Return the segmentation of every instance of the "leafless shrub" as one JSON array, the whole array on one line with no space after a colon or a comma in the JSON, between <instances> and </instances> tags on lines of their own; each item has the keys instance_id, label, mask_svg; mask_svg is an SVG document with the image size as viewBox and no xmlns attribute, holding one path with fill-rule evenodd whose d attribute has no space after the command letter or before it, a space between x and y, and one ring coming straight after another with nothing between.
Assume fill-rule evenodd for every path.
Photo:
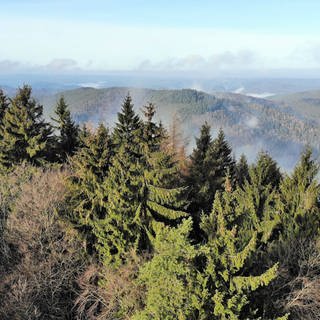
<instances>
[{"instance_id":1,"label":"leafless shrub","mask_svg":"<svg viewBox=\"0 0 320 320\"><path fill-rule=\"evenodd\" d=\"M282 248L281 253L279 275L276 281L270 289L269 294L271 293L274 300L274 304L277 309L281 309L290 314L290 319L312 320L316 319L320 319L320 241L304 239L292 239L287 245Z\"/></svg>"},{"instance_id":2,"label":"leafless shrub","mask_svg":"<svg viewBox=\"0 0 320 320\"><path fill-rule=\"evenodd\" d=\"M28 179L21 182L18 176L11 183L11 190L18 189L10 206L10 213L7 218L5 234L5 240L9 245L11 258L0 276L0 319L64 319L73 318L72 310L77 289L76 278L84 269L84 260L81 248L82 244L75 230L59 218L57 212L65 207L65 187L64 182L67 172L63 170L51 170L35 169L30 167L24 169L32 171Z\"/></svg>"},{"instance_id":3,"label":"leafless shrub","mask_svg":"<svg viewBox=\"0 0 320 320\"><path fill-rule=\"evenodd\" d=\"M99 268L95 266L90 266L79 279L79 284L82 292L78 297L76 301L76 306L78 319L102 320L130 319L135 312L141 308L144 293L140 286L135 282L138 272L139 267L144 261L144 257L139 257L135 254L131 253L127 263L116 270L108 267L104 267Z\"/></svg>"}]
</instances>

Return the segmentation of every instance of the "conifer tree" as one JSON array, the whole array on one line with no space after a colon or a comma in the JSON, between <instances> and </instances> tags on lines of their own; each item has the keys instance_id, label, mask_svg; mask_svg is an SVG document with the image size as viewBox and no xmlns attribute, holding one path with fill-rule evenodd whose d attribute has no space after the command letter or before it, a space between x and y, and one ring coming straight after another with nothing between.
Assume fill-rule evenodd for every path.
<instances>
[{"instance_id":1,"label":"conifer tree","mask_svg":"<svg viewBox=\"0 0 320 320\"><path fill-rule=\"evenodd\" d=\"M190 242L188 236L192 227L192 222L189 218L176 228L160 226L154 241L154 257L141 268L138 280L146 289L146 298L144 302L145 305L142 311L137 313L133 318L137 320L148 319L162 320L163 319L173 320L178 319L201 319L195 316L195 312L199 304L198 302L196 280L197 274L194 261L197 255L197 250Z\"/></svg>"},{"instance_id":2,"label":"conifer tree","mask_svg":"<svg viewBox=\"0 0 320 320\"><path fill-rule=\"evenodd\" d=\"M0 129L0 134L2 138L0 142L0 165L4 167L9 167L24 160L32 163L37 164L42 160L48 157L49 151L52 146L52 139L51 135L52 131L51 127L43 120L43 109L42 105L36 103L35 99L31 98L31 87L25 85L18 90L17 94L11 102L4 115Z\"/></svg>"},{"instance_id":3,"label":"conifer tree","mask_svg":"<svg viewBox=\"0 0 320 320\"><path fill-rule=\"evenodd\" d=\"M243 154L242 154L239 159L236 165L236 178L237 184L241 187L249 177L249 168L246 156Z\"/></svg>"},{"instance_id":4,"label":"conifer tree","mask_svg":"<svg viewBox=\"0 0 320 320\"><path fill-rule=\"evenodd\" d=\"M58 131L59 135L56 138L57 142L56 151L60 160L64 162L68 156L72 156L75 152L79 144L79 129L72 119L68 106L65 101L64 97L61 96L56 106L55 111L55 118L51 118L56 124L54 128Z\"/></svg>"},{"instance_id":5,"label":"conifer tree","mask_svg":"<svg viewBox=\"0 0 320 320\"><path fill-rule=\"evenodd\" d=\"M319 231L320 211L318 198L320 193L320 186L317 180L317 176L319 171L319 166L312 157L312 150L308 147L302 154L299 162L295 168L291 176L287 175L283 180L280 185L281 204L279 210L280 209L283 226L282 234L284 239L288 239L301 236L306 237L314 236Z\"/></svg>"},{"instance_id":6,"label":"conifer tree","mask_svg":"<svg viewBox=\"0 0 320 320\"><path fill-rule=\"evenodd\" d=\"M208 212L212 204L213 198L213 189L214 187L212 179L209 180L208 173L212 168L213 163L211 158L207 156L212 143L212 139L210 133L210 127L206 122L201 128L200 137L196 139L196 147L190 157L191 162L189 169L189 174L187 178L187 183L190 189L188 194L190 194L189 199L191 203L189 210L194 213L199 213L194 216L197 218L197 222L199 223L201 210Z\"/></svg>"},{"instance_id":7,"label":"conifer tree","mask_svg":"<svg viewBox=\"0 0 320 320\"><path fill-rule=\"evenodd\" d=\"M182 188L173 188L169 184L177 173L177 168L169 155L164 154L160 149L161 143L161 130L152 120L154 113L153 107L149 105L146 109L147 120L144 124L135 113L128 108L130 99L127 97L122 111L119 115L119 121L114 134L115 140L121 143L117 145L117 150L112 163L106 183L109 200L108 205L108 211L105 221L101 222L96 226L97 236L99 243L98 247L102 260L106 263L120 264L126 252L132 249L137 250L150 250L150 242L149 238L153 233L153 225L155 221L174 221L179 218L186 215L183 211L178 210L184 203L180 198ZM136 127L135 131L130 131L131 127Z\"/></svg>"},{"instance_id":8,"label":"conifer tree","mask_svg":"<svg viewBox=\"0 0 320 320\"><path fill-rule=\"evenodd\" d=\"M243 227L239 232L243 235L244 239L250 238L254 232L258 232L258 240L265 244L270 240L276 227L280 224L280 216L277 208L279 201L278 185L281 178L281 174L275 161L270 156L265 153L260 153L257 162L249 168L248 177L240 187L235 191L237 203L236 212L244 217L242 223Z\"/></svg>"},{"instance_id":9,"label":"conifer tree","mask_svg":"<svg viewBox=\"0 0 320 320\"><path fill-rule=\"evenodd\" d=\"M113 135L113 139L115 146L120 147L120 145L124 145L127 149L132 151L135 150L139 141L139 132L142 127L141 121L138 115L134 112L131 96L128 94L126 97L122 106L121 112L118 113L118 121L114 130Z\"/></svg>"},{"instance_id":10,"label":"conifer tree","mask_svg":"<svg viewBox=\"0 0 320 320\"><path fill-rule=\"evenodd\" d=\"M79 143L78 149L79 147L79 149L85 146L87 142L87 139L90 135L90 131L86 123L84 123L79 129L78 139Z\"/></svg>"},{"instance_id":11,"label":"conifer tree","mask_svg":"<svg viewBox=\"0 0 320 320\"><path fill-rule=\"evenodd\" d=\"M5 113L9 106L9 101L7 97L4 93L2 89L0 89L0 126Z\"/></svg>"},{"instance_id":12,"label":"conifer tree","mask_svg":"<svg viewBox=\"0 0 320 320\"><path fill-rule=\"evenodd\" d=\"M70 219L83 231L89 242L87 245L91 249L95 245L94 228L98 221L105 218L107 203L107 192L105 188L104 181L108 174L111 160L113 154L111 140L108 131L103 124L100 124L96 132L92 133L87 132L86 137L83 141L83 145L71 159L71 165L73 172L69 185L70 193L70 205L72 209L73 215Z\"/></svg>"},{"instance_id":13,"label":"conifer tree","mask_svg":"<svg viewBox=\"0 0 320 320\"><path fill-rule=\"evenodd\" d=\"M214 184L214 193L218 190L223 190L226 176L228 172L233 181L234 180L235 174L235 163L234 159L232 155L232 150L225 138L224 132L220 128L217 138L214 139L208 152L207 157L213 162L213 166L209 174Z\"/></svg>"},{"instance_id":14,"label":"conifer tree","mask_svg":"<svg viewBox=\"0 0 320 320\"><path fill-rule=\"evenodd\" d=\"M204 274L206 275L206 284L208 292L212 293L212 297L207 301L207 307L211 312L211 316L207 319L238 319L251 317L248 310L244 316L243 312L244 308L249 302L250 294L255 291L260 287L267 286L276 276L277 268L276 264L272 267L257 275L251 275L247 268L246 264L256 252L257 246L257 231L253 232L250 238L245 243L238 232L242 227L241 222L241 218L236 212L234 194L230 192L221 193L217 192L215 198L212 213L208 216L204 216L201 225L207 237L207 241L202 250L204 254L205 262Z\"/></svg>"},{"instance_id":15,"label":"conifer tree","mask_svg":"<svg viewBox=\"0 0 320 320\"><path fill-rule=\"evenodd\" d=\"M235 162L232 156L232 151L225 138L224 133L221 128L217 137L211 142L210 127L206 124L202 126L200 137L197 140L197 145L191 157L191 162L187 183L191 190L190 195L190 202L191 200L190 211L194 214L196 225L200 220L200 216L202 212L209 214L216 191L224 189L227 175L229 175L230 182L233 186L235 178Z\"/></svg>"},{"instance_id":16,"label":"conifer tree","mask_svg":"<svg viewBox=\"0 0 320 320\"><path fill-rule=\"evenodd\" d=\"M275 160L266 152L263 151L259 153L258 158L254 167L255 167L255 171L260 173L258 174L262 175L258 178L261 180L261 184L264 185L271 185L271 187L275 187L278 188L282 177L280 170Z\"/></svg>"}]
</instances>

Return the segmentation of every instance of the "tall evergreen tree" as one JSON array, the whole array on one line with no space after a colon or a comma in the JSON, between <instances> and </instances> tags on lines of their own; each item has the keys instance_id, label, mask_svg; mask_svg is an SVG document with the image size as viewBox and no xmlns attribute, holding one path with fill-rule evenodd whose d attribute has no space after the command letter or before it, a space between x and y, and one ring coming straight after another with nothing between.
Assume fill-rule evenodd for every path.
<instances>
[{"instance_id":1,"label":"tall evergreen tree","mask_svg":"<svg viewBox=\"0 0 320 320\"><path fill-rule=\"evenodd\" d=\"M195 261L198 254L195 246L192 245L188 237L192 227L192 221L189 219L183 222L179 227L173 228L160 226L154 241L155 252L153 258L140 269L140 273L138 281L146 288L146 297L143 310L137 313L133 318L137 320L148 319L153 319L157 320L166 319L170 320L181 319L203 319L196 316L196 310L199 305L197 293L197 285L196 281L197 273L195 266Z\"/></svg>"},{"instance_id":2,"label":"tall evergreen tree","mask_svg":"<svg viewBox=\"0 0 320 320\"><path fill-rule=\"evenodd\" d=\"M35 99L31 98L31 87L25 85L19 89L11 104L7 109L2 120L2 123L0 127L0 135L2 138L0 142L0 164L4 167L9 167L24 160L36 164L48 157L49 151L52 146L52 129L43 119L43 109L42 105L36 103Z\"/></svg>"},{"instance_id":3,"label":"tall evergreen tree","mask_svg":"<svg viewBox=\"0 0 320 320\"><path fill-rule=\"evenodd\" d=\"M70 179L69 187L70 197L69 201L72 213L71 219L84 233L88 241L87 246L91 251L95 244L94 227L100 219L105 219L107 204L107 192L105 188L104 181L108 174L113 153L111 140L108 130L101 123L95 133L87 133L86 137L83 141L83 146L75 154L71 160L71 166L73 173Z\"/></svg>"},{"instance_id":4,"label":"tall evergreen tree","mask_svg":"<svg viewBox=\"0 0 320 320\"><path fill-rule=\"evenodd\" d=\"M228 177L230 184L234 185L235 175L235 162L232 156L232 150L225 139L224 132L220 129L218 137L211 141L210 126L204 124L201 129L200 137L196 141L196 147L191 156L191 162L188 176L186 180L190 190L190 202L191 200L190 210L195 218L196 226L200 220L200 216L202 212L209 214L212 207L212 204L216 191L225 189L226 177Z\"/></svg>"},{"instance_id":5,"label":"tall evergreen tree","mask_svg":"<svg viewBox=\"0 0 320 320\"><path fill-rule=\"evenodd\" d=\"M147 121L143 124L136 114L126 107L119 115L119 122L115 131L114 136L119 143L106 182L109 197L108 210L105 221L96 226L97 234L100 243L99 248L103 261L117 264L121 263L124 256L130 249L141 250L151 249L149 238L153 233L153 225L155 221L173 221L187 214L179 210L183 203L180 199L181 189L169 187L169 182L177 172L177 168L171 158L160 150L161 142L161 128L151 121L155 111L146 107ZM136 131L131 131L132 123L135 123ZM129 105L127 102L132 100L127 97L124 105Z\"/></svg>"},{"instance_id":6,"label":"tall evergreen tree","mask_svg":"<svg viewBox=\"0 0 320 320\"><path fill-rule=\"evenodd\" d=\"M259 154L255 165L253 166L255 171L260 174L259 178L261 182L261 184L265 186L269 184L273 187L274 187L278 188L282 177L280 170L276 162L267 152L261 151Z\"/></svg>"},{"instance_id":7,"label":"tall evergreen tree","mask_svg":"<svg viewBox=\"0 0 320 320\"><path fill-rule=\"evenodd\" d=\"M260 153L256 163L249 168L248 176L242 185L236 190L237 206L238 215L243 215L242 228L239 232L243 235L244 239L250 238L254 232L258 232L258 240L267 243L270 239L275 229L280 223L280 216L277 208L279 201L279 195L278 188L281 177L281 174L275 161L266 153Z\"/></svg>"},{"instance_id":8,"label":"tall evergreen tree","mask_svg":"<svg viewBox=\"0 0 320 320\"><path fill-rule=\"evenodd\" d=\"M242 154L239 159L236 165L236 178L237 184L241 187L249 177L249 168L246 156L243 154Z\"/></svg>"},{"instance_id":9,"label":"tall evergreen tree","mask_svg":"<svg viewBox=\"0 0 320 320\"><path fill-rule=\"evenodd\" d=\"M228 173L230 177L234 181L235 173L235 161L232 155L232 150L225 138L225 135L222 129L220 129L217 138L214 139L208 152L207 157L213 162L213 166L209 174L214 184L213 194L218 190L223 190L224 188L225 180Z\"/></svg>"},{"instance_id":10,"label":"tall evergreen tree","mask_svg":"<svg viewBox=\"0 0 320 320\"><path fill-rule=\"evenodd\" d=\"M132 151L138 147L139 137L139 132L142 128L142 124L140 118L135 112L133 108L132 99L129 93L126 97L122 106L121 112L118 113L118 121L114 130L113 134L113 138L114 144L118 147L124 145L127 149Z\"/></svg>"},{"instance_id":11,"label":"tall evergreen tree","mask_svg":"<svg viewBox=\"0 0 320 320\"><path fill-rule=\"evenodd\" d=\"M244 308L249 302L250 295L260 287L266 286L276 277L277 265L274 266L257 275L251 275L246 264L256 252L257 248L257 231L253 232L250 239L244 242L238 231L242 228L241 220L235 209L234 193L230 192L221 193L217 192L213 206L213 210L209 216L203 216L203 220L201 225L206 234L208 240L202 249L204 254L205 261L205 270L207 291L212 294L211 298L207 300L207 307L212 313L211 319L246 319L253 315L248 309L244 315Z\"/></svg>"},{"instance_id":12,"label":"tall evergreen tree","mask_svg":"<svg viewBox=\"0 0 320 320\"><path fill-rule=\"evenodd\" d=\"M210 157L208 157L208 152L210 148L212 143L212 139L210 133L210 127L206 122L201 128L200 137L196 139L196 147L193 151L190 158L191 161L189 169L189 173L187 177L187 183L190 189L189 194L189 199L191 203L190 207L190 211L194 213L199 213L195 216L198 217L197 222L201 221L200 220L200 214L203 209L206 213L209 210L213 200L213 181L208 177L208 173L212 168L213 164Z\"/></svg>"},{"instance_id":13,"label":"tall evergreen tree","mask_svg":"<svg viewBox=\"0 0 320 320\"><path fill-rule=\"evenodd\" d=\"M65 101L64 97L62 95L56 105L55 112L55 118L51 118L56 124L54 128L58 131L59 135L56 137L57 143L56 151L59 159L62 161L66 160L67 156L72 156L75 152L79 144L79 129L72 119L68 106Z\"/></svg>"},{"instance_id":14,"label":"tall evergreen tree","mask_svg":"<svg viewBox=\"0 0 320 320\"><path fill-rule=\"evenodd\" d=\"M319 231L320 211L320 207L318 198L320 193L320 186L318 182L317 177L319 170L319 166L313 158L312 160L312 150L308 147L302 154L299 162L295 168L291 176L287 175L280 184L281 205L279 211L280 209L283 226L282 234L284 239L288 239L301 236L306 237L314 236Z\"/></svg>"}]
</instances>

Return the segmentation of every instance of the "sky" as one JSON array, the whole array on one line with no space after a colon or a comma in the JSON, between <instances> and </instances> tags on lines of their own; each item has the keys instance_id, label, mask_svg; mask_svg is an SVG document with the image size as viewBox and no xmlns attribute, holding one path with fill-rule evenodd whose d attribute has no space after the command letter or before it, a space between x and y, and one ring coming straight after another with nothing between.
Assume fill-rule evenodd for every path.
<instances>
[{"instance_id":1,"label":"sky","mask_svg":"<svg viewBox=\"0 0 320 320\"><path fill-rule=\"evenodd\" d=\"M57 73L123 71L148 72L194 72L211 76L225 74L245 74L249 72L267 73L282 70L284 74L296 70L320 75L320 1L316 0L210 0L185 1L177 0L148 0L89 0L0 0L0 73L39 72L53 72Z\"/></svg>"}]
</instances>

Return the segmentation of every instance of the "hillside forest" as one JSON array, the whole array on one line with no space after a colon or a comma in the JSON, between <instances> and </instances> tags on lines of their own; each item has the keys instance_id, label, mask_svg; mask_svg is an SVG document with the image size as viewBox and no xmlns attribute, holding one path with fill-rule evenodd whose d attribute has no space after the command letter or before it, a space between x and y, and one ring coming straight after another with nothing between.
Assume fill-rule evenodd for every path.
<instances>
[{"instance_id":1,"label":"hillside forest","mask_svg":"<svg viewBox=\"0 0 320 320\"><path fill-rule=\"evenodd\" d=\"M14 97L9 98L0 89L0 319L23 319L171 320L302 319L320 319L320 217L318 172L320 166L307 146L291 173L281 171L276 161L265 150L258 153L255 163L248 163L245 153L237 160L221 128L212 128L207 122L203 123L191 155L186 154L184 141L177 123L167 128L154 118L161 118L161 111L152 103L148 103L137 113L129 93L124 99L115 124L109 129L102 123L96 127L85 125L80 126L74 121L65 98L58 99L51 122L44 119L42 106L32 97L32 88L26 85L18 89Z\"/></svg>"}]
</instances>

